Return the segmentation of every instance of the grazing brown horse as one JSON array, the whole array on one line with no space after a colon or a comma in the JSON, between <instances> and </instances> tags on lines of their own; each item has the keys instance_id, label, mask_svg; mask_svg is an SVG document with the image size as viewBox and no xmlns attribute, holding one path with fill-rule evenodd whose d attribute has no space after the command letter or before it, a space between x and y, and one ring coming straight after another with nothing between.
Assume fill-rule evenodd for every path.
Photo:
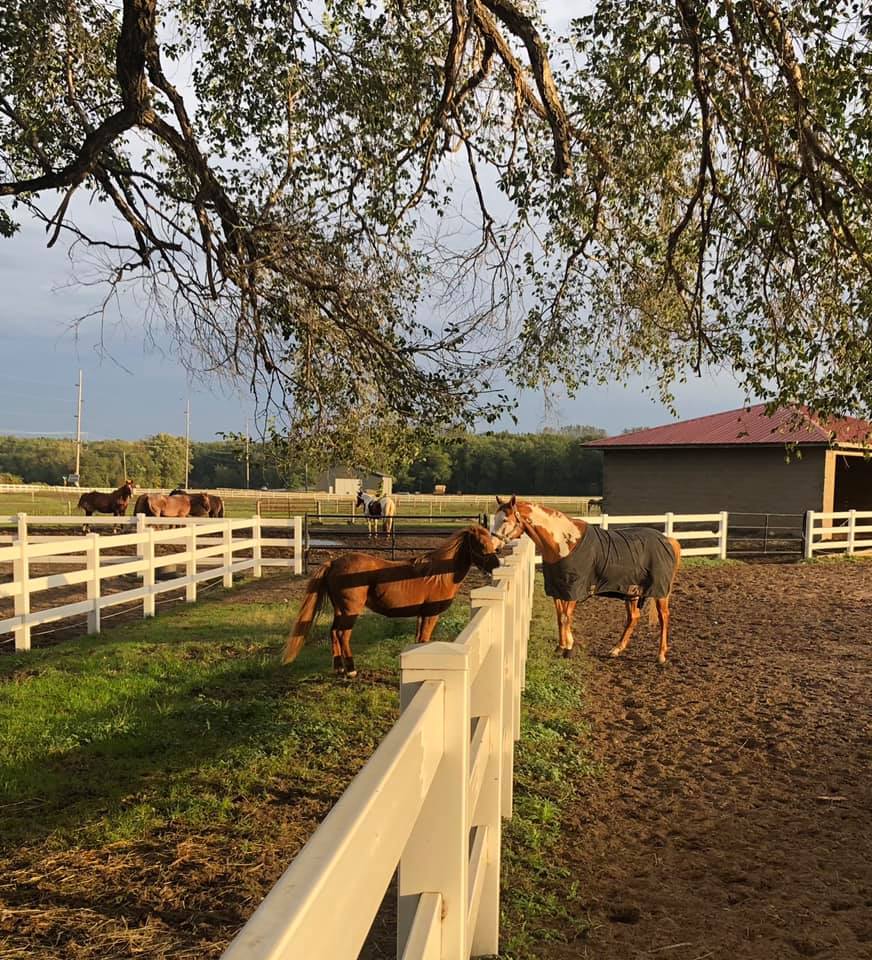
<instances>
[{"instance_id":1,"label":"grazing brown horse","mask_svg":"<svg viewBox=\"0 0 872 960\"><path fill-rule=\"evenodd\" d=\"M127 478L122 486L110 493L102 493L94 491L80 495L77 507L83 509L87 518L96 513L111 514L115 516L124 516L130 499L135 488L134 482Z\"/></svg>"},{"instance_id":2,"label":"grazing brown horse","mask_svg":"<svg viewBox=\"0 0 872 960\"><path fill-rule=\"evenodd\" d=\"M625 600L627 616L621 640L611 651L611 656L619 656L626 648L640 616L640 607L648 597L653 598L660 627L659 663L665 663L668 650L669 598L680 561L681 550L678 541L649 528L624 529L605 531L547 507L518 500L514 496L509 500L497 499L498 508L491 529L492 536L503 541L518 538L525 533L532 539L542 557L546 594L554 599L558 623L559 651L567 658L573 648L572 621L576 604L594 595L614 597Z\"/></svg>"},{"instance_id":3,"label":"grazing brown horse","mask_svg":"<svg viewBox=\"0 0 872 960\"><path fill-rule=\"evenodd\" d=\"M136 501L135 512L144 514L151 517L184 518L189 517L208 517L210 508L209 497L205 494L195 494L178 493L170 495L156 494L143 494Z\"/></svg>"},{"instance_id":4,"label":"grazing brown horse","mask_svg":"<svg viewBox=\"0 0 872 960\"><path fill-rule=\"evenodd\" d=\"M327 595L335 609L331 630L334 670L351 678L357 676L351 649L351 633L356 620L366 607L388 617L418 617L416 643L428 642L441 614L449 607L473 564L490 573L500 564L492 538L485 527L475 525L455 534L436 550L411 560L393 561L361 552L348 553L321 566L308 583L298 618L288 638L282 660L288 664L296 658Z\"/></svg>"},{"instance_id":5,"label":"grazing brown horse","mask_svg":"<svg viewBox=\"0 0 872 960\"><path fill-rule=\"evenodd\" d=\"M218 515L213 512L213 499L218 499L209 494L201 493L192 494L182 489L177 488L171 491L168 497L188 497L190 501L190 505L189 516L196 517L210 517ZM223 517L223 503L222 506L222 515Z\"/></svg>"}]
</instances>

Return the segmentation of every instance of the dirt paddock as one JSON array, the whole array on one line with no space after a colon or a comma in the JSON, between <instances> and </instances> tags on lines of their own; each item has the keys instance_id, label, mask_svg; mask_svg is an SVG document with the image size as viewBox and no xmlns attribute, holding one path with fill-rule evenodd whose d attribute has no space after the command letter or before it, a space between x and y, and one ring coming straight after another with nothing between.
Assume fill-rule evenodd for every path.
<instances>
[{"instance_id":1,"label":"dirt paddock","mask_svg":"<svg viewBox=\"0 0 872 960\"><path fill-rule=\"evenodd\" d=\"M603 599L579 605L574 633L584 640L592 744L604 774L590 783L573 812L565 855L578 888L569 912L589 919L593 929L570 945L544 948L541 956L559 958L705 960L771 960L799 957L872 959L872 727L872 615L872 560L807 564L688 566L681 572L674 596L672 648L667 666L657 667L655 628L642 625L622 660L607 657L623 623L623 604Z\"/></svg>"}]
</instances>

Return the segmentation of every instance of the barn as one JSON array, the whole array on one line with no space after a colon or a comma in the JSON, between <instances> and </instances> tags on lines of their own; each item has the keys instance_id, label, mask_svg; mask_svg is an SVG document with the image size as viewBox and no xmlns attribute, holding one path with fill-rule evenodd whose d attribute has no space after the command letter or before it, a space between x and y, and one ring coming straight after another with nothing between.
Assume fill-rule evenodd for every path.
<instances>
[{"instance_id":1,"label":"barn","mask_svg":"<svg viewBox=\"0 0 872 960\"><path fill-rule=\"evenodd\" d=\"M763 404L592 441L586 445L603 451L603 510L611 515L673 512L700 513L725 510L742 514L802 514L807 510L872 510L872 459L863 444L872 442L872 422L848 418L821 424L803 412L781 407L768 415Z\"/></svg>"}]
</instances>

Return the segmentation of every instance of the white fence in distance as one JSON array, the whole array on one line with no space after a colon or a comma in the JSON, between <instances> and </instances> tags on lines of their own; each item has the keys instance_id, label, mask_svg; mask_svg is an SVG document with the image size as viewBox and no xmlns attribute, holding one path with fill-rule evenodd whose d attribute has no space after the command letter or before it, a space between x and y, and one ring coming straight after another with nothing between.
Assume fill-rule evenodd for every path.
<instances>
[{"instance_id":1,"label":"white fence in distance","mask_svg":"<svg viewBox=\"0 0 872 960\"><path fill-rule=\"evenodd\" d=\"M358 956L394 871L399 867L397 957L403 960L456 960L498 953L501 820L511 816L514 742L520 735L520 693L523 688L534 579L534 547L527 538L520 539L494 576L495 585L471 591L473 617L454 643L437 642L405 651L401 658L401 717L226 951L222 960L295 960L321 958L352 960Z\"/></svg>"},{"instance_id":2,"label":"white fence in distance","mask_svg":"<svg viewBox=\"0 0 872 960\"><path fill-rule=\"evenodd\" d=\"M196 601L198 584L205 580L221 578L225 587L231 587L234 574L249 571L258 578L264 566L288 566L297 574L303 573L302 517L287 520L184 518L110 517L88 518L88 525L132 528L131 533L111 534L34 535L31 527L82 526L83 518L32 516L22 513L14 517L0 517L0 527L15 525L15 534L1 537L11 545L0 547L0 564L12 563L12 580L0 584L0 598L13 598L14 615L0 620L0 635L13 632L16 651L31 649L31 627L78 615L88 615L88 633L101 632L101 612L108 607L141 600L144 618L155 615L155 596L184 587L186 602ZM80 584L86 586L86 599L32 611L32 597L39 592ZM101 595L103 580L133 574L142 577L142 586ZM32 576L30 568L32 563L80 567L55 574ZM185 565L185 574L161 582L156 575L163 567ZM292 546L291 557L263 557L263 547ZM263 528L287 527L293 530L293 538L263 537ZM159 555L155 549L160 545L182 545L182 550ZM110 555L108 551L133 546L136 555Z\"/></svg>"},{"instance_id":3,"label":"white fence in distance","mask_svg":"<svg viewBox=\"0 0 872 960\"><path fill-rule=\"evenodd\" d=\"M805 559L811 559L815 553L827 551L840 550L852 555L859 550L872 550L872 511L859 511L854 509L846 511L826 512L810 511L806 512L804 537L805 545L804 553Z\"/></svg>"}]
</instances>

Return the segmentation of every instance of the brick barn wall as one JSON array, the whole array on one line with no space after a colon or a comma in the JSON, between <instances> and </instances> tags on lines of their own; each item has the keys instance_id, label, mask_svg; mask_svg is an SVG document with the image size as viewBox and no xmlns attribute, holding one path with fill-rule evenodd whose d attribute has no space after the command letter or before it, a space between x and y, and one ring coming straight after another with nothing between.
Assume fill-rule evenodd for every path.
<instances>
[{"instance_id":1,"label":"brick barn wall","mask_svg":"<svg viewBox=\"0 0 872 960\"><path fill-rule=\"evenodd\" d=\"M672 448L656 450L604 450L603 510L609 514L680 513L714 512L724 510L740 513L803 513L808 509L833 509L825 503L825 449L805 448L801 460L793 456L787 464L784 448L708 448L692 449Z\"/></svg>"}]
</instances>

